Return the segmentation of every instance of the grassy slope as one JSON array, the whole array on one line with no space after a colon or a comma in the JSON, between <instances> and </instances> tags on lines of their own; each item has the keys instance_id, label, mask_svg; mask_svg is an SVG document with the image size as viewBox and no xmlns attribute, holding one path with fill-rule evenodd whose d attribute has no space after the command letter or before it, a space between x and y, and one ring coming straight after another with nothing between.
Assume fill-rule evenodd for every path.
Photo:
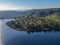
<instances>
[{"instance_id":1,"label":"grassy slope","mask_svg":"<svg viewBox=\"0 0 60 45\"><path fill-rule=\"evenodd\" d=\"M53 20L59 23L60 25L60 14L57 13L55 14L44 17L52 20Z\"/></svg>"}]
</instances>

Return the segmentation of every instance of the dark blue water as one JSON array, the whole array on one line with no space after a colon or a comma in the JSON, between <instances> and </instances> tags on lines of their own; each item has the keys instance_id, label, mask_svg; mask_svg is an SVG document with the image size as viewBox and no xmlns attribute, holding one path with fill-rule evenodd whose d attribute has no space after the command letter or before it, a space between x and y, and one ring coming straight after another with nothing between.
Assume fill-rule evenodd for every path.
<instances>
[{"instance_id":1,"label":"dark blue water","mask_svg":"<svg viewBox=\"0 0 60 45\"><path fill-rule=\"evenodd\" d=\"M13 29L12 29L5 24L6 22L10 20L11 19L5 19L1 21L3 22L2 26L3 24L2 30L3 28L2 32L3 30L3 37L4 45L60 45L60 32L55 31L54 33L54 31L48 32L40 32L28 33L24 31L17 31Z\"/></svg>"}]
</instances>

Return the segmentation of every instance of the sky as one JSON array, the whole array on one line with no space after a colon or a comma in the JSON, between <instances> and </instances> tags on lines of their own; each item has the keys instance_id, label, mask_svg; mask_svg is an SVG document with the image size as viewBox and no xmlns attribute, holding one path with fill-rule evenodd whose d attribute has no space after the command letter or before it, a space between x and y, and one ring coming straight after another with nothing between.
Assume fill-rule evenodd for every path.
<instances>
[{"instance_id":1,"label":"sky","mask_svg":"<svg viewBox=\"0 0 60 45\"><path fill-rule=\"evenodd\" d=\"M51 8L60 8L60 0L0 0L0 11L3 10L25 10L34 9L38 9Z\"/></svg>"}]
</instances>

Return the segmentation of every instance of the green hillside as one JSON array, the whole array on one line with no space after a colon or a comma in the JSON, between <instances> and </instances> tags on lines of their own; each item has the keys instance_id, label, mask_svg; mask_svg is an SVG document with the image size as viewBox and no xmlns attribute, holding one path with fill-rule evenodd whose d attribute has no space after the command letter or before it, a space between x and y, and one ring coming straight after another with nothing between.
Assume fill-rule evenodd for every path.
<instances>
[{"instance_id":1,"label":"green hillside","mask_svg":"<svg viewBox=\"0 0 60 45\"><path fill-rule=\"evenodd\" d=\"M12 24L14 28L15 27L16 28L17 27L17 29L20 29L21 28L21 29L24 29L28 31L51 31L51 30L57 30L57 31L60 31L60 12L56 12L56 13L48 14L44 16L43 15L41 16L41 15L38 15L34 13L35 15L23 15L23 16L20 16L18 18L15 18L15 20L12 21L10 21L10 23L7 23L11 25ZM10 23L12 23L10 24ZM46 13L45 13L46 14ZM22 27L23 27L23 28Z\"/></svg>"},{"instance_id":2,"label":"green hillside","mask_svg":"<svg viewBox=\"0 0 60 45\"><path fill-rule=\"evenodd\" d=\"M46 16L46 18L58 21L60 20L60 13L56 13L51 15Z\"/></svg>"}]
</instances>

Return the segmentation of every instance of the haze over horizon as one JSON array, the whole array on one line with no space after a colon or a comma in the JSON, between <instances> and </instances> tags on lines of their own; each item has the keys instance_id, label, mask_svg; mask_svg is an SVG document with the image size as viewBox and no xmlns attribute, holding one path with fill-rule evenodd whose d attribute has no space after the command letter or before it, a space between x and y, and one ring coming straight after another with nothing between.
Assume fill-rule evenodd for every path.
<instances>
[{"instance_id":1,"label":"haze over horizon","mask_svg":"<svg viewBox=\"0 0 60 45\"><path fill-rule=\"evenodd\" d=\"M34 9L38 9L51 8L60 8L60 1L58 0L0 0L0 11L9 10L25 10Z\"/></svg>"}]
</instances>

